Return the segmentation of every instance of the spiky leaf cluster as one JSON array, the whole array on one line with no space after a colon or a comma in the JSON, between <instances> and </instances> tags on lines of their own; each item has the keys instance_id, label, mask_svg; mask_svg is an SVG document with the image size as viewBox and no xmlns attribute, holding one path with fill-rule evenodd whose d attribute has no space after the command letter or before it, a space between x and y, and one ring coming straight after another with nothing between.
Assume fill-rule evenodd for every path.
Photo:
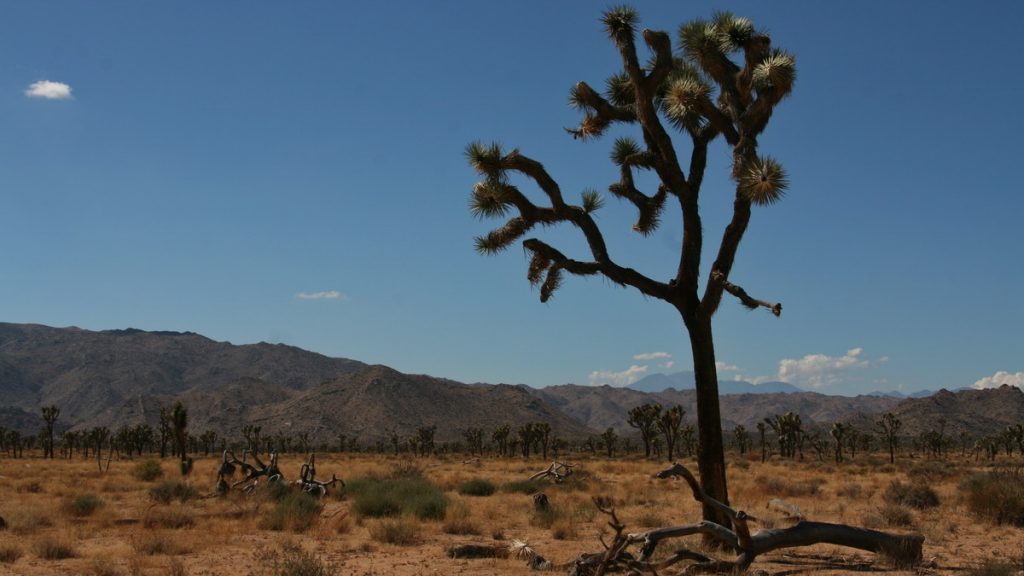
<instances>
[{"instance_id":1,"label":"spiky leaf cluster","mask_svg":"<svg viewBox=\"0 0 1024 576\"><path fill-rule=\"evenodd\" d=\"M668 190L666 186L660 186L655 195L639 207L639 218L632 228L646 237L656 230L660 222L662 212L664 208Z\"/></svg>"},{"instance_id":2,"label":"spiky leaf cluster","mask_svg":"<svg viewBox=\"0 0 1024 576\"><path fill-rule=\"evenodd\" d=\"M795 57L781 50L774 49L771 54L755 67L752 77L755 89L762 91L773 90L776 102L791 92L796 76Z\"/></svg>"},{"instance_id":3,"label":"spiky leaf cluster","mask_svg":"<svg viewBox=\"0 0 1024 576\"><path fill-rule=\"evenodd\" d=\"M606 80L605 96L613 105L625 108L629 108L635 105L636 100L635 89L629 76L624 72L613 75Z\"/></svg>"},{"instance_id":4,"label":"spiky leaf cluster","mask_svg":"<svg viewBox=\"0 0 1024 576\"><path fill-rule=\"evenodd\" d=\"M482 219L488 217L502 217L507 214L511 205L511 199L509 186L499 178L488 178L474 185L470 203L470 211L476 217Z\"/></svg>"},{"instance_id":5,"label":"spiky leaf cluster","mask_svg":"<svg viewBox=\"0 0 1024 576\"><path fill-rule=\"evenodd\" d=\"M782 165L773 158L765 156L753 159L740 169L738 177L739 189L746 199L754 204L763 205L770 205L780 200L788 186L788 180Z\"/></svg>"},{"instance_id":6,"label":"spiky leaf cluster","mask_svg":"<svg viewBox=\"0 0 1024 576\"><path fill-rule=\"evenodd\" d=\"M615 141L611 155L611 159L616 165L621 166L627 165L633 157L641 154L642 150L635 140L625 137L620 137Z\"/></svg>"},{"instance_id":7,"label":"spiky leaf cluster","mask_svg":"<svg viewBox=\"0 0 1024 576\"><path fill-rule=\"evenodd\" d=\"M506 224L499 228L492 231L485 236L476 238L475 241L477 251L483 254L493 255L505 249L532 228L533 223L521 217L516 217L510 219Z\"/></svg>"},{"instance_id":8,"label":"spiky leaf cluster","mask_svg":"<svg viewBox=\"0 0 1024 576\"><path fill-rule=\"evenodd\" d=\"M466 157L470 164L478 173L497 178L500 177L504 169L503 163L504 157L500 144L494 142L487 144L477 141L468 145L465 152Z\"/></svg>"},{"instance_id":9,"label":"spiky leaf cluster","mask_svg":"<svg viewBox=\"0 0 1024 576\"><path fill-rule=\"evenodd\" d=\"M547 276L540 289L540 299L542 303L547 302L551 297L560 287L562 283L562 270L560 266L556 265L552 265L548 270Z\"/></svg>"},{"instance_id":10,"label":"spiky leaf cluster","mask_svg":"<svg viewBox=\"0 0 1024 576\"><path fill-rule=\"evenodd\" d=\"M685 61L677 59L673 70L664 85L660 93L659 105L662 112L666 117L677 129L684 130L694 133L704 125L704 119L701 114L700 108L705 102L709 102L712 90L700 73L695 68Z\"/></svg>"},{"instance_id":11,"label":"spiky leaf cluster","mask_svg":"<svg viewBox=\"0 0 1024 576\"><path fill-rule=\"evenodd\" d=\"M625 41L632 38L635 32L635 26L639 19L637 11L631 7L624 5L619 5L611 8L604 13L602 19L609 37L618 43Z\"/></svg>"},{"instance_id":12,"label":"spiky leaf cluster","mask_svg":"<svg viewBox=\"0 0 1024 576\"><path fill-rule=\"evenodd\" d=\"M551 260L539 252L534 251L528 268L527 278L531 285L535 286L539 284L544 274L552 264Z\"/></svg>"},{"instance_id":13,"label":"spiky leaf cluster","mask_svg":"<svg viewBox=\"0 0 1024 576\"><path fill-rule=\"evenodd\" d=\"M598 191L591 188L588 188L583 191L581 195L582 199L582 207L585 212L592 213L601 208L604 204L604 200Z\"/></svg>"},{"instance_id":14,"label":"spiky leaf cluster","mask_svg":"<svg viewBox=\"0 0 1024 576\"><path fill-rule=\"evenodd\" d=\"M754 34L755 30L752 22L748 18L738 17L728 11L718 11L713 18L713 25L720 52L728 53L740 50L744 47Z\"/></svg>"}]
</instances>

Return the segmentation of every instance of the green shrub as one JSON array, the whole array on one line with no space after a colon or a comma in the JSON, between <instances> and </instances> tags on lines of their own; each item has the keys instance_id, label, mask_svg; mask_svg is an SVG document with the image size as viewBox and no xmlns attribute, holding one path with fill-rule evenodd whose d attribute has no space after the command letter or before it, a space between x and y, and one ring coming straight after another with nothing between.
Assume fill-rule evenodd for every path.
<instances>
[{"instance_id":1,"label":"green shrub","mask_svg":"<svg viewBox=\"0 0 1024 576\"><path fill-rule=\"evenodd\" d=\"M502 491L509 493L518 493L530 495L543 491L549 484L540 480L517 480L506 483L502 485Z\"/></svg>"},{"instance_id":2,"label":"green shrub","mask_svg":"<svg viewBox=\"0 0 1024 576\"><path fill-rule=\"evenodd\" d=\"M303 532L309 529L319 516L323 506L318 499L311 495L303 492L291 492L276 503L274 507L262 520L261 527L272 530L288 530L294 532Z\"/></svg>"},{"instance_id":3,"label":"green shrub","mask_svg":"<svg viewBox=\"0 0 1024 576\"><path fill-rule=\"evenodd\" d=\"M92 494L84 494L76 497L71 501L66 503L64 507L66 512L71 515L77 517L86 517L92 515L98 509L104 505L104 502L98 497Z\"/></svg>"},{"instance_id":4,"label":"green shrub","mask_svg":"<svg viewBox=\"0 0 1024 576\"><path fill-rule=\"evenodd\" d=\"M154 459L148 459L137 462L132 470L132 476L139 481L150 482L154 481L162 477L163 472L159 461Z\"/></svg>"},{"instance_id":5,"label":"green shrub","mask_svg":"<svg viewBox=\"0 0 1024 576\"><path fill-rule=\"evenodd\" d=\"M896 504L905 505L920 510L937 507L940 503L937 493L930 487L922 483L906 484L893 480L883 494L884 501L891 504Z\"/></svg>"},{"instance_id":6,"label":"green shrub","mask_svg":"<svg viewBox=\"0 0 1024 576\"><path fill-rule=\"evenodd\" d=\"M476 496L489 496L493 494L496 489L493 483L485 479L475 478L462 483L458 487L458 493L463 495Z\"/></svg>"},{"instance_id":7,"label":"green shrub","mask_svg":"<svg viewBox=\"0 0 1024 576\"><path fill-rule=\"evenodd\" d=\"M365 477L348 482L345 493L353 496L352 510L358 515L364 517L390 517L405 514L411 515L423 520L444 520L449 500L439 488L421 476L405 476L396 478L381 478Z\"/></svg>"},{"instance_id":8,"label":"green shrub","mask_svg":"<svg viewBox=\"0 0 1024 576\"><path fill-rule=\"evenodd\" d=\"M906 473L910 479L925 482L933 482L939 480L951 478L956 475L956 471L950 464L943 462L932 460L911 466Z\"/></svg>"},{"instance_id":9,"label":"green shrub","mask_svg":"<svg viewBox=\"0 0 1024 576\"><path fill-rule=\"evenodd\" d=\"M149 489L149 494L151 499L162 504L168 504L173 501L177 500L183 503L198 496L197 492L193 487L181 480L166 480Z\"/></svg>"},{"instance_id":10,"label":"green shrub","mask_svg":"<svg viewBox=\"0 0 1024 576\"><path fill-rule=\"evenodd\" d=\"M1005 472L988 472L973 475L961 484L961 490L965 492L968 508L976 515L995 524L1008 524L1019 527L1024 526L1024 474Z\"/></svg>"}]
</instances>

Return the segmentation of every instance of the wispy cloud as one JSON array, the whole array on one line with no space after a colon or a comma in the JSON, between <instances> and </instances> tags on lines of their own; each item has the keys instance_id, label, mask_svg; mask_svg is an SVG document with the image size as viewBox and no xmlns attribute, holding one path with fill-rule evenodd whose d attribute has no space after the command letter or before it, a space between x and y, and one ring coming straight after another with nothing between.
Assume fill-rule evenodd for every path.
<instances>
[{"instance_id":1,"label":"wispy cloud","mask_svg":"<svg viewBox=\"0 0 1024 576\"><path fill-rule=\"evenodd\" d=\"M72 98L72 89L68 84L46 80L42 80L33 83L24 91L25 95L30 98L40 98L54 100L64 100Z\"/></svg>"},{"instance_id":2,"label":"wispy cloud","mask_svg":"<svg viewBox=\"0 0 1024 576\"><path fill-rule=\"evenodd\" d=\"M627 386L637 381L643 375L647 373L648 366L633 365L626 370L620 372L604 371L594 371L589 376L589 383L592 385L599 385L608 384L614 386Z\"/></svg>"},{"instance_id":3,"label":"wispy cloud","mask_svg":"<svg viewBox=\"0 0 1024 576\"><path fill-rule=\"evenodd\" d=\"M651 352L647 353L642 353L634 355L633 358L634 360L643 361L648 361L662 359L668 359L672 358L671 354L664 352Z\"/></svg>"},{"instance_id":4,"label":"wispy cloud","mask_svg":"<svg viewBox=\"0 0 1024 576\"><path fill-rule=\"evenodd\" d=\"M657 365L659 366L657 367L664 369L670 369L675 365L674 361L670 360L665 362Z\"/></svg>"},{"instance_id":5,"label":"wispy cloud","mask_svg":"<svg viewBox=\"0 0 1024 576\"><path fill-rule=\"evenodd\" d=\"M994 375L982 378L974 383L973 387L977 389L994 388L1004 385L1015 386L1024 389L1024 372L1020 372L1012 373L1004 371L997 371Z\"/></svg>"},{"instance_id":6,"label":"wispy cloud","mask_svg":"<svg viewBox=\"0 0 1024 576\"><path fill-rule=\"evenodd\" d=\"M296 298L302 300L323 300L325 299L334 300L338 299L343 300L348 300L347 296L339 291L335 290L328 290L330 291L306 292L300 292L295 295Z\"/></svg>"},{"instance_id":7,"label":"wispy cloud","mask_svg":"<svg viewBox=\"0 0 1024 576\"><path fill-rule=\"evenodd\" d=\"M738 372L744 370L736 365L731 365L726 362L722 361L716 361L716 369L720 372L729 371L734 372Z\"/></svg>"},{"instance_id":8,"label":"wispy cloud","mask_svg":"<svg viewBox=\"0 0 1024 576\"><path fill-rule=\"evenodd\" d=\"M784 359L780 361L776 379L802 387L817 389L833 386L842 382L844 375L850 371L869 367L872 363L863 357L863 349L859 347L848 350L843 356L830 356L823 354L813 354L807 355L800 359Z\"/></svg>"}]
</instances>

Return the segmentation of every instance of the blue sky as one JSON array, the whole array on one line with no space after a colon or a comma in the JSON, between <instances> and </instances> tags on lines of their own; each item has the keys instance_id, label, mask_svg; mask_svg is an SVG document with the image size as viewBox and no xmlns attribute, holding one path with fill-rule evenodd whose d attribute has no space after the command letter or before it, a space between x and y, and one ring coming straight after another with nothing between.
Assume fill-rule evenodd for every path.
<instances>
[{"instance_id":1,"label":"blue sky","mask_svg":"<svg viewBox=\"0 0 1024 576\"><path fill-rule=\"evenodd\" d=\"M687 369L691 360L686 336L674 309L598 279L572 279L544 305L525 280L526 258L518 247L496 257L477 256L471 239L498 223L474 221L466 207L475 176L462 155L467 142L498 140L544 162L569 197L588 186L603 190L616 178L608 157L612 138L579 144L564 133L579 117L567 104L568 88L581 79L599 87L620 63L598 20L603 5L580 2L281 3L27 2L6 4L0 39L0 321L105 329L189 330L233 343L282 342L325 353L465 381L550 384L625 383L650 372ZM796 53L799 75L794 94L777 109L760 149L784 162L792 184L783 203L756 210L731 278L756 296L785 304L781 319L725 301L715 320L722 379L786 380L811 389L842 394L1024 382L1024 326L1020 164L1023 90L1016 39L1024 10L1018 3L881 3L737 2L727 7L770 31L775 44ZM610 198L599 214L615 259L659 279L671 277L681 231L674 213L650 239L635 237L630 208ZM726 147L714 147L703 193L706 239L715 249L731 205ZM674 32L680 23L726 5L695 2L638 2L643 26ZM568 253L579 254L581 242L571 229L541 233Z\"/></svg>"}]
</instances>

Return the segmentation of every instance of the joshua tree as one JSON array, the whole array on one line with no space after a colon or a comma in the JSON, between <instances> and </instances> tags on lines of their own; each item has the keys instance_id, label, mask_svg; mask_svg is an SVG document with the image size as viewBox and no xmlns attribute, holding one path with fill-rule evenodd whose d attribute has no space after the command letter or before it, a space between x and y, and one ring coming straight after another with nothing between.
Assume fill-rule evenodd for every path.
<instances>
[{"instance_id":1,"label":"joshua tree","mask_svg":"<svg viewBox=\"0 0 1024 576\"><path fill-rule=\"evenodd\" d=\"M508 455L508 441L511 431L511 427L507 424L503 424L495 429L492 433L491 438L497 448L499 455L504 456Z\"/></svg>"},{"instance_id":2,"label":"joshua tree","mask_svg":"<svg viewBox=\"0 0 1024 576\"><path fill-rule=\"evenodd\" d=\"M776 106L790 93L796 76L795 61L792 55L771 47L770 37L744 18L720 11L711 21L695 20L680 27L676 56L668 33L643 30L642 38L652 56L647 60L638 54L636 33L638 14L629 7L615 7L602 15L606 30L621 55L623 70L610 77L604 95L582 81L572 89L569 101L584 113L579 127L568 130L575 139L597 139L614 123L634 126L642 137L641 142L626 137L616 140L610 157L620 168L620 179L607 188L611 194L632 204L639 214L633 230L645 236L653 234L671 201L683 230L678 257L668 281L656 280L614 260L593 213L605 203L597 190L584 190L579 206L567 201L553 176L536 160L516 150L506 151L498 144L471 143L466 152L470 163L484 179L473 188L471 211L479 217L505 217L513 208L519 214L475 242L481 254L499 253L534 228L565 224L580 230L588 246L591 258L575 259L536 237L521 242L532 257L527 276L531 284L540 285L540 301L548 301L567 273L578 276L602 275L618 285L633 287L647 297L665 301L677 311L689 337L696 383L699 442L698 465L702 487L717 501L728 504L712 320L726 291L748 308L764 307L778 317L782 305L755 299L730 279L738 247L745 233L754 206L768 206L780 200L788 182L781 164L771 157L759 155L758 142ZM703 226L699 203L709 146L717 138L723 140L731 156L733 211L710 269L702 276ZM513 174L537 184L548 202L538 205L512 183ZM633 173L650 170L659 182L652 194L641 191ZM729 516L704 503L704 518L729 524ZM689 148L689 164L672 138L672 131Z\"/></svg>"},{"instance_id":3,"label":"joshua tree","mask_svg":"<svg viewBox=\"0 0 1024 576\"><path fill-rule=\"evenodd\" d=\"M673 459L675 445L680 436L680 429L685 412L680 404L663 411L656 424L664 437L667 451L667 458L670 463Z\"/></svg>"},{"instance_id":4,"label":"joshua tree","mask_svg":"<svg viewBox=\"0 0 1024 576\"><path fill-rule=\"evenodd\" d=\"M627 422L630 426L639 430L644 447L645 457L650 457L651 453L651 442L653 438L657 433L657 421L660 416L661 406L655 403L648 403L629 409Z\"/></svg>"},{"instance_id":5,"label":"joshua tree","mask_svg":"<svg viewBox=\"0 0 1024 576\"><path fill-rule=\"evenodd\" d=\"M483 444L483 429L478 427L470 427L461 432L466 441L468 450L471 455L476 454L482 456Z\"/></svg>"},{"instance_id":6,"label":"joshua tree","mask_svg":"<svg viewBox=\"0 0 1024 576\"><path fill-rule=\"evenodd\" d=\"M743 425L737 425L733 431L734 442L741 455L746 454L749 448L750 442L750 436L746 429Z\"/></svg>"},{"instance_id":7,"label":"joshua tree","mask_svg":"<svg viewBox=\"0 0 1024 576\"><path fill-rule=\"evenodd\" d=\"M608 427L601 435L602 442L606 450L608 458L612 458L613 457L618 438L618 435L613 427Z\"/></svg>"},{"instance_id":8,"label":"joshua tree","mask_svg":"<svg viewBox=\"0 0 1024 576\"><path fill-rule=\"evenodd\" d=\"M829 432L832 437L835 441L835 448L834 452L836 464L843 461L843 450L844 442L848 441L849 432L853 426L839 422L834 423Z\"/></svg>"},{"instance_id":9,"label":"joshua tree","mask_svg":"<svg viewBox=\"0 0 1024 576\"><path fill-rule=\"evenodd\" d=\"M548 456L548 451L550 443L550 437L552 430L550 424L546 422L540 422L535 425L536 438L540 444L542 453L542 457L546 460Z\"/></svg>"},{"instance_id":10,"label":"joshua tree","mask_svg":"<svg viewBox=\"0 0 1024 576\"><path fill-rule=\"evenodd\" d=\"M175 444L175 452L178 456L180 460L181 472L183 476L187 476L191 472L192 464L192 459L187 456L187 434L186 430L188 421L187 410L179 400L174 406L170 413L170 422L173 429L173 433Z\"/></svg>"},{"instance_id":11,"label":"joshua tree","mask_svg":"<svg viewBox=\"0 0 1024 576\"><path fill-rule=\"evenodd\" d=\"M761 450L762 455L761 458L762 463L767 461L767 456L766 430L766 426L764 422L757 422L757 429L759 434Z\"/></svg>"},{"instance_id":12,"label":"joshua tree","mask_svg":"<svg viewBox=\"0 0 1024 576\"><path fill-rule=\"evenodd\" d=\"M60 413L60 409L54 405L42 407L42 416L45 422L44 429L45 436L43 445L44 449L44 458L54 459L54 431L55 423Z\"/></svg>"},{"instance_id":13,"label":"joshua tree","mask_svg":"<svg viewBox=\"0 0 1024 576\"><path fill-rule=\"evenodd\" d=\"M893 413L887 412L876 422L876 426L879 430L879 432L888 447L890 455L890 463L894 463L895 453L898 443L898 433L902 423Z\"/></svg>"}]
</instances>

